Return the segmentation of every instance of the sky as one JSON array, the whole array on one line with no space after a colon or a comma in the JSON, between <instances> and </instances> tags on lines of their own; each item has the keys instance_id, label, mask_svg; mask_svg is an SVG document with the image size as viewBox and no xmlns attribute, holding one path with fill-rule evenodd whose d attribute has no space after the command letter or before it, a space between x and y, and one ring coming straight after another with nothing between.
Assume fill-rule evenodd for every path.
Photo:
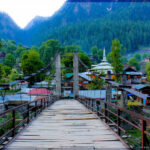
<instances>
[{"instance_id":1,"label":"sky","mask_svg":"<svg viewBox=\"0 0 150 150\"><path fill-rule=\"evenodd\" d=\"M15 22L16 24L22 28L23 28L36 16L42 16L46 17L51 16L63 5L66 0L0 0L0 12L4 12L8 14Z\"/></svg>"}]
</instances>

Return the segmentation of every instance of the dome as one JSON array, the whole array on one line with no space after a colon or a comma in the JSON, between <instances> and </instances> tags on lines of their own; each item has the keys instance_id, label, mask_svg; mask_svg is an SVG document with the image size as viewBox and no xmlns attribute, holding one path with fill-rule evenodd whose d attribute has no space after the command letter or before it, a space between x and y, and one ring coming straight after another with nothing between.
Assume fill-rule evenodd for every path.
<instances>
[{"instance_id":1,"label":"dome","mask_svg":"<svg viewBox=\"0 0 150 150\"><path fill-rule=\"evenodd\" d=\"M112 74L113 72L113 68L110 63L109 64L106 58L105 51L105 47L103 53L103 58L102 62L98 64L93 66L92 70L94 70L98 72L105 72L103 73L107 74L107 71L111 71Z\"/></svg>"}]
</instances>

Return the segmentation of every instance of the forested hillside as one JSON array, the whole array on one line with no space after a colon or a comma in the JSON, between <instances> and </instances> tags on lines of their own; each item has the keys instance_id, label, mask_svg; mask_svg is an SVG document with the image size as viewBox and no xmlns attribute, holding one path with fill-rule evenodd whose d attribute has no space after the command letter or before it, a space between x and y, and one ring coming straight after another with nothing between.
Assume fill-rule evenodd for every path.
<instances>
[{"instance_id":1,"label":"forested hillside","mask_svg":"<svg viewBox=\"0 0 150 150\"><path fill-rule=\"evenodd\" d=\"M102 48L106 47L109 51L113 39L117 38L123 45L128 51L133 51L138 49L142 46L149 46L150 44L150 9L150 3L135 3L129 2L131 3L65 3L64 6L51 17L49 18L43 18L38 17L31 21L25 29L20 31L19 28L4 26L7 29L1 28L0 33L0 37L6 39L12 39L19 43L23 43L23 45L30 46L34 45L39 46L45 41L49 39L55 39L59 40L61 45L65 46L66 45L76 44L82 47L83 50L89 53L91 48L96 45L98 48ZM4 18L0 18L1 21ZM7 30L9 32L3 32ZM7 24L7 22L4 23Z\"/></svg>"},{"instance_id":2,"label":"forested hillside","mask_svg":"<svg viewBox=\"0 0 150 150\"><path fill-rule=\"evenodd\" d=\"M7 39L15 40L17 39L19 35L17 34L20 34L20 29L10 17L5 13L0 13L0 38Z\"/></svg>"}]
</instances>

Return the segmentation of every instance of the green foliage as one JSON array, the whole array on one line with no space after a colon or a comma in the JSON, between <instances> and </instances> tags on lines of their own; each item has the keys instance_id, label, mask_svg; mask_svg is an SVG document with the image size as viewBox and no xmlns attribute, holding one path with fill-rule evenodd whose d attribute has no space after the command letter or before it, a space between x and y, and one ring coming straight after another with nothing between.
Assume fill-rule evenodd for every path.
<instances>
[{"instance_id":1,"label":"green foliage","mask_svg":"<svg viewBox=\"0 0 150 150\"><path fill-rule=\"evenodd\" d=\"M88 89L91 90L96 90L100 89L104 87L104 80L102 79L97 78L99 77L95 77L92 81L88 86Z\"/></svg>"},{"instance_id":2,"label":"green foliage","mask_svg":"<svg viewBox=\"0 0 150 150\"><path fill-rule=\"evenodd\" d=\"M8 55L7 53L5 59L4 64L12 68L15 64L15 58L12 54L8 53Z\"/></svg>"},{"instance_id":3,"label":"green foliage","mask_svg":"<svg viewBox=\"0 0 150 150\"><path fill-rule=\"evenodd\" d=\"M140 64L137 59L136 60L134 56L133 58L130 58L128 62L129 65L132 66L136 67L136 68L139 72L140 68Z\"/></svg>"},{"instance_id":4,"label":"green foliage","mask_svg":"<svg viewBox=\"0 0 150 150\"><path fill-rule=\"evenodd\" d=\"M79 53L78 55L79 57L86 66L88 66L88 68L91 68L91 61L89 57L84 53ZM86 70L87 69L83 66L82 65L79 61L79 71L81 72L85 72Z\"/></svg>"},{"instance_id":5,"label":"green foliage","mask_svg":"<svg viewBox=\"0 0 150 150\"><path fill-rule=\"evenodd\" d=\"M115 74L117 74L121 72L122 72L123 68L123 65L121 61L121 45L119 41L115 39L115 40L112 41L111 53L110 54L112 62L113 70Z\"/></svg>"},{"instance_id":6,"label":"green foliage","mask_svg":"<svg viewBox=\"0 0 150 150\"><path fill-rule=\"evenodd\" d=\"M9 122L5 125L1 127L0 128L0 136L1 136L5 133L9 131L12 127L13 123L11 120L10 122ZM4 123L9 120L12 119L12 113L10 113L6 114L4 117L0 117L0 124ZM16 125L19 124L20 121L16 121ZM16 116L20 114L18 113L16 113ZM15 118L18 119L22 117L20 117Z\"/></svg>"},{"instance_id":7,"label":"green foliage","mask_svg":"<svg viewBox=\"0 0 150 150\"><path fill-rule=\"evenodd\" d=\"M89 67L90 69L91 67L91 61L89 57L84 53L78 53L79 58L83 61L83 63ZM73 67L73 57L63 57L61 61L62 64L66 67ZM87 70L86 69L80 62L79 64L79 72L83 72ZM73 70L71 69L66 69L68 70L64 70L63 73L64 74L73 72ZM73 53L67 53L64 55L73 55Z\"/></svg>"},{"instance_id":8,"label":"green foliage","mask_svg":"<svg viewBox=\"0 0 150 150\"><path fill-rule=\"evenodd\" d=\"M121 60L122 64L126 64L128 61L129 60L125 57L122 57Z\"/></svg>"},{"instance_id":9,"label":"green foliage","mask_svg":"<svg viewBox=\"0 0 150 150\"><path fill-rule=\"evenodd\" d=\"M134 56L135 59L139 61L141 61L142 57L141 56L139 53L136 53Z\"/></svg>"},{"instance_id":10,"label":"green foliage","mask_svg":"<svg viewBox=\"0 0 150 150\"><path fill-rule=\"evenodd\" d=\"M71 45L65 46L64 49L64 53L68 53L79 52L83 52L83 51L80 46L73 44Z\"/></svg>"},{"instance_id":11,"label":"green foliage","mask_svg":"<svg viewBox=\"0 0 150 150\"><path fill-rule=\"evenodd\" d=\"M51 83L53 79L52 77L48 76L46 76L45 79L45 81L49 82L48 83L47 88L49 88Z\"/></svg>"},{"instance_id":12,"label":"green foliage","mask_svg":"<svg viewBox=\"0 0 150 150\"><path fill-rule=\"evenodd\" d=\"M102 49L98 49L97 46L93 46L91 49L91 51L93 58L95 62L94 61L95 64L100 63L103 57L103 50Z\"/></svg>"},{"instance_id":13,"label":"green foliage","mask_svg":"<svg viewBox=\"0 0 150 150\"><path fill-rule=\"evenodd\" d=\"M150 62L147 62L146 67L147 76L147 80L150 82Z\"/></svg>"},{"instance_id":14,"label":"green foliage","mask_svg":"<svg viewBox=\"0 0 150 150\"><path fill-rule=\"evenodd\" d=\"M18 46L15 52L15 56L21 58L21 57L26 50L26 49L21 46Z\"/></svg>"},{"instance_id":15,"label":"green foliage","mask_svg":"<svg viewBox=\"0 0 150 150\"><path fill-rule=\"evenodd\" d=\"M54 57L57 51L61 51L61 47L58 40L51 39L49 40L48 40L41 45L39 49L40 57L41 55L41 60L46 64L50 63L52 57Z\"/></svg>"},{"instance_id":16,"label":"green foliage","mask_svg":"<svg viewBox=\"0 0 150 150\"><path fill-rule=\"evenodd\" d=\"M0 62L0 83L5 74L2 64Z\"/></svg>"},{"instance_id":17,"label":"green foliage","mask_svg":"<svg viewBox=\"0 0 150 150\"><path fill-rule=\"evenodd\" d=\"M8 76L11 72L11 68L9 67L10 66L4 65L2 67L5 73L5 76Z\"/></svg>"},{"instance_id":18,"label":"green foliage","mask_svg":"<svg viewBox=\"0 0 150 150\"><path fill-rule=\"evenodd\" d=\"M8 77L10 82L16 80L18 77L19 79L19 74L16 69L12 69L11 72Z\"/></svg>"},{"instance_id":19,"label":"green foliage","mask_svg":"<svg viewBox=\"0 0 150 150\"><path fill-rule=\"evenodd\" d=\"M146 53L143 53L142 57L143 59L147 57L148 56L150 56Z\"/></svg>"},{"instance_id":20,"label":"green foliage","mask_svg":"<svg viewBox=\"0 0 150 150\"><path fill-rule=\"evenodd\" d=\"M22 55L21 62L21 68L24 74L24 75L28 75L37 71L41 68L42 68L44 64L43 63L40 58L40 54L36 51L35 50L31 50L27 52L26 52Z\"/></svg>"}]
</instances>

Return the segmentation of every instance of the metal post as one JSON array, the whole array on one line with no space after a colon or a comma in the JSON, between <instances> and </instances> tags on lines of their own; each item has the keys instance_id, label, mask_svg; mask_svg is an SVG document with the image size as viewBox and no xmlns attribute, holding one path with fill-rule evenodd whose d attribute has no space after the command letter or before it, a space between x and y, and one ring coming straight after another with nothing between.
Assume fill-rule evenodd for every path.
<instances>
[{"instance_id":1,"label":"metal post","mask_svg":"<svg viewBox=\"0 0 150 150\"><path fill-rule=\"evenodd\" d=\"M30 108L28 103L27 108L27 124L28 124L30 120L29 117L29 108Z\"/></svg>"},{"instance_id":2,"label":"metal post","mask_svg":"<svg viewBox=\"0 0 150 150\"><path fill-rule=\"evenodd\" d=\"M119 129L120 125L120 117L119 119L120 115L120 109L117 109L117 130L119 137L120 135L120 127Z\"/></svg>"},{"instance_id":3,"label":"metal post","mask_svg":"<svg viewBox=\"0 0 150 150\"><path fill-rule=\"evenodd\" d=\"M111 99L112 93L111 95L112 89L112 88L111 84L107 83L106 86L106 102L107 102L111 103ZM109 79L110 81L111 77L111 71L107 71L107 79Z\"/></svg>"},{"instance_id":4,"label":"metal post","mask_svg":"<svg viewBox=\"0 0 150 150\"><path fill-rule=\"evenodd\" d=\"M99 115L99 110L100 112L99 108L100 102L98 101L96 101L96 107L98 117Z\"/></svg>"},{"instance_id":5,"label":"metal post","mask_svg":"<svg viewBox=\"0 0 150 150\"><path fill-rule=\"evenodd\" d=\"M15 136L15 130L16 132L15 127L16 114L15 110L13 110L12 113L13 121L12 125L13 129L12 136Z\"/></svg>"},{"instance_id":6,"label":"metal post","mask_svg":"<svg viewBox=\"0 0 150 150\"><path fill-rule=\"evenodd\" d=\"M37 101L35 101L35 118L37 115Z\"/></svg>"},{"instance_id":7,"label":"metal post","mask_svg":"<svg viewBox=\"0 0 150 150\"><path fill-rule=\"evenodd\" d=\"M120 106L124 108L127 107L127 92L123 90L121 92L121 97ZM122 77L122 85L126 85L127 81L126 75L124 71Z\"/></svg>"},{"instance_id":8,"label":"metal post","mask_svg":"<svg viewBox=\"0 0 150 150\"><path fill-rule=\"evenodd\" d=\"M73 58L73 69L74 67L73 72L73 88L74 98L78 97L79 93L79 79L78 75L79 71L78 67L79 63L78 65L79 61L78 63L79 59L78 58L78 54L79 53L75 52Z\"/></svg>"},{"instance_id":9,"label":"metal post","mask_svg":"<svg viewBox=\"0 0 150 150\"><path fill-rule=\"evenodd\" d=\"M105 102L104 107L105 119L105 123L107 123L107 118L108 114L107 116L107 109L106 111L107 107L107 104Z\"/></svg>"},{"instance_id":10,"label":"metal post","mask_svg":"<svg viewBox=\"0 0 150 150\"><path fill-rule=\"evenodd\" d=\"M56 58L56 97L57 95L59 99L61 95L61 58L59 53Z\"/></svg>"},{"instance_id":11,"label":"metal post","mask_svg":"<svg viewBox=\"0 0 150 150\"><path fill-rule=\"evenodd\" d=\"M142 120L141 119L142 123L142 150L144 150L146 145L146 134L144 133L146 130L146 121Z\"/></svg>"}]
</instances>

